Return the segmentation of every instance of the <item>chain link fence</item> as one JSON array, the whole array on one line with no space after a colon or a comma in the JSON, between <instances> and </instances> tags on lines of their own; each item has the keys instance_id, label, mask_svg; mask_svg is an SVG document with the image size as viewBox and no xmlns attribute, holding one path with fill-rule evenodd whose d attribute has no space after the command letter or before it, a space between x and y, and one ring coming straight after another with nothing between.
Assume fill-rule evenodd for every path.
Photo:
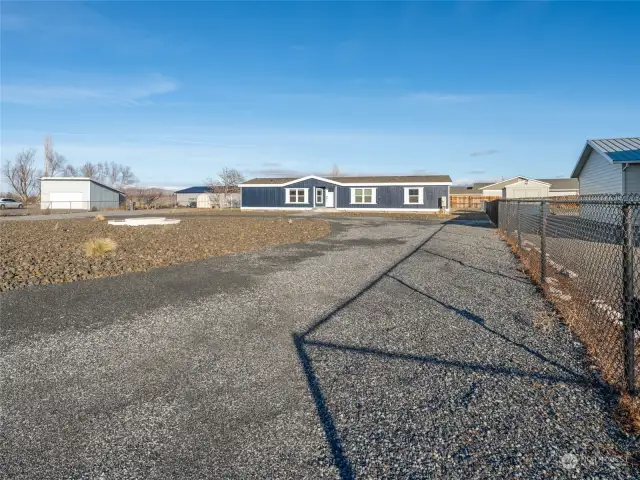
<instances>
[{"instance_id":1,"label":"chain link fence","mask_svg":"<svg viewBox=\"0 0 640 480\"><path fill-rule=\"evenodd\" d=\"M486 211L513 250L520 258L531 276L552 300L570 327L580 338L599 367L604 379L622 391L637 392L640 357L640 282L638 278L640 257L640 194L627 195L597 195L535 199L496 200L487 204Z\"/></svg>"}]
</instances>

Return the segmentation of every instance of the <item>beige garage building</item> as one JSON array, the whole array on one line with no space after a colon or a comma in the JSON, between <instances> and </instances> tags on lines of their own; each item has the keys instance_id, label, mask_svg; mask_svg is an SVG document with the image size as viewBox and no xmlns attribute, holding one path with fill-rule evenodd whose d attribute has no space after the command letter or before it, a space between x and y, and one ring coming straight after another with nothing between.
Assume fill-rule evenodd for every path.
<instances>
[{"instance_id":1,"label":"beige garage building","mask_svg":"<svg viewBox=\"0 0 640 480\"><path fill-rule=\"evenodd\" d=\"M577 179L566 178L556 179L533 179L525 177L516 177L491 184L486 184L478 188L483 196L507 198L532 198L560 196L568 196L577 195L579 187Z\"/></svg>"}]
</instances>

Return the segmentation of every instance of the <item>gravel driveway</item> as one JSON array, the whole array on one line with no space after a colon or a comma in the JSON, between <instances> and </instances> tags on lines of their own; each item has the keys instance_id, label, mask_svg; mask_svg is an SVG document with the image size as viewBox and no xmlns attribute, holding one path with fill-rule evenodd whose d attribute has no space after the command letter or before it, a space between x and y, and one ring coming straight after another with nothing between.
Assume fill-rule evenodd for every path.
<instances>
[{"instance_id":1,"label":"gravel driveway","mask_svg":"<svg viewBox=\"0 0 640 480\"><path fill-rule=\"evenodd\" d=\"M396 477L495 478L504 476L628 478L634 474L617 450L635 447L611 422L604 394L583 365L583 351L557 323L548 334L531 324L545 305L494 231L479 225L400 222L359 218L333 220L331 236L304 244L220 257L146 272L56 286L40 287L2 294L0 476L15 478L303 478Z\"/></svg>"}]
</instances>

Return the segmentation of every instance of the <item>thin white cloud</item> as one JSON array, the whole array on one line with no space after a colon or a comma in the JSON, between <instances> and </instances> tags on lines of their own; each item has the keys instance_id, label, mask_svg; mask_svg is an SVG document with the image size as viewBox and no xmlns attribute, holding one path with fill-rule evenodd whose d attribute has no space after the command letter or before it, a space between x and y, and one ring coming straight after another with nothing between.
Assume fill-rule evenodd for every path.
<instances>
[{"instance_id":1,"label":"thin white cloud","mask_svg":"<svg viewBox=\"0 0 640 480\"><path fill-rule=\"evenodd\" d=\"M499 153L499 150L495 149L486 149L488 150L475 151L470 153L471 158L472 157L476 157L492 155Z\"/></svg>"},{"instance_id":2,"label":"thin white cloud","mask_svg":"<svg viewBox=\"0 0 640 480\"><path fill-rule=\"evenodd\" d=\"M69 85L59 84L6 84L1 86L1 103L7 103L34 106L61 106L78 104L87 105L139 105L150 101L150 98L175 91L178 87L178 83L173 79L160 75L154 75L148 78L138 79L125 78L119 79L112 79L108 82Z\"/></svg>"},{"instance_id":3,"label":"thin white cloud","mask_svg":"<svg viewBox=\"0 0 640 480\"><path fill-rule=\"evenodd\" d=\"M432 103L446 103L450 104L467 103L486 98L482 95L462 94L449 93L427 92L415 92L407 95L407 99L417 102Z\"/></svg>"},{"instance_id":4,"label":"thin white cloud","mask_svg":"<svg viewBox=\"0 0 640 480\"><path fill-rule=\"evenodd\" d=\"M26 30L29 26L29 21L26 16L12 13L3 13L2 18L0 22L0 26L1 30L6 32L11 31L22 31Z\"/></svg>"}]
</instances>

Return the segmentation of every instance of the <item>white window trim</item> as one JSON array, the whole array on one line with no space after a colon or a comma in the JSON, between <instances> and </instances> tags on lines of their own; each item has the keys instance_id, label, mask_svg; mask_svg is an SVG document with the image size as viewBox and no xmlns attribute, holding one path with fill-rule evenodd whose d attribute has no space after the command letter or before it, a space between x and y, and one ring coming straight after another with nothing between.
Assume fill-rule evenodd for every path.
<instances>
[{"instance_id":1,"label":"white window trim","mask_svg":"<svg viewBox=\"0 0 640 480\"><path fill-rule=\"evenodd\" d=\"M368 187L358 187L350 189L350 203L353 204L369 205L373 205L377 204L377 195L376 188L367 186ZM364 190L367 189L372 189L372 202L355 202L355 190ZM364 199L364 191L363 193L363 201Z\"/></svg>"},{"instance_id":2,"label":"white window trim","mask_svg":"<svg viewBox=\"0 0 640 480\"><path fill-rule=\"evenodd\" d=\"M285 204L290 204L299 205L308 204L308 193L309 189L307 188L286 188L285 191ZM304 201L302 202L291 202L290 199L290 191L292 190L303 190L304 192Z\"/></svg>"},{"instance_id":3,"label":"white window trim","mask_svg":"<svg viewBox=\"0 0 640 480\"><path fill-rule=\"evenodd\" d=\"M404 204L407 205L423 205L424 203L424 187L404 187ZM417 203L413 202L409 202L409 190L415 190L417 189L418 191L418 196L419 198Z\"/></svg>"},{"instance_id":4,"label":"white window trim","mask_svg":"<svg viewBox=\"0 0 640 480\"><path fill-rule=\"evenodd\" d=\"M324 198L324 189L319 187L316 187L315 189L315 193L314 204L323 204L325 203ZM321 197L320 201L318 201L318 193L320 193L320 197Z\"/></svg>"}]
</instances>

